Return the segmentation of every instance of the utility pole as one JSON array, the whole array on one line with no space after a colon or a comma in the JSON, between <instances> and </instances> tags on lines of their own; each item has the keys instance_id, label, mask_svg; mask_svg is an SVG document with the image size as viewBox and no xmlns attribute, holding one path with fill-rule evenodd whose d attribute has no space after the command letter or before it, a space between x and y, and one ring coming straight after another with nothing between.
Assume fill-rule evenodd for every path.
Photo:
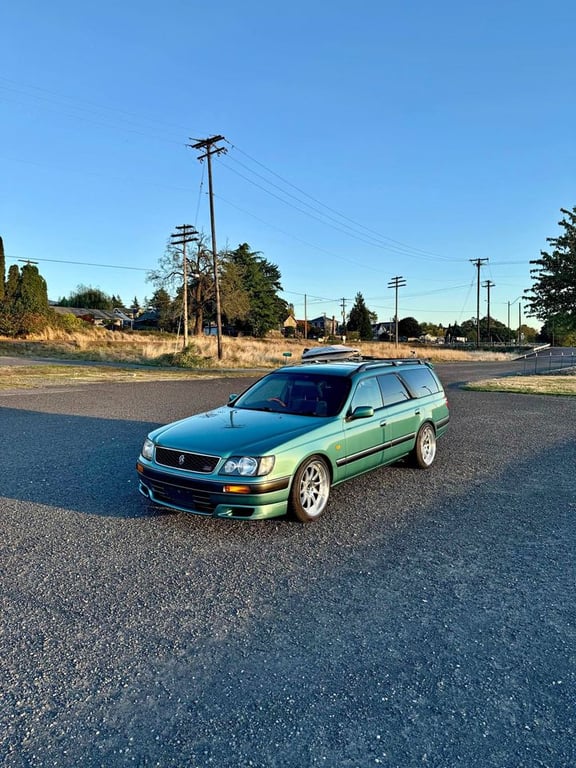
<instances>
[{"instance_id":1,"label":"utility pole","mask_svg":"<svg viewBox=\"0 0 576 768\"><path fill-rule=\"evenodd\" d=\"M171 235L171 245L182 247L183 261L182 271L183 277L183 314L184 336L184 350L188 345L188 268L188 263L186 249L187 243L191 242L198 241L198 232L192 225L181 225L176 227L177 232Z\"/></svg>"},{"instance_id":2,"label":"utility pole","mask_svg":"<svg viewBox=\"0 0 576 768\"><path fill-rule=\"evenodd\" d=\"M217 155L228 152L225 147L218 147L214 145L221 141L225 140L222 135L217 135L201 140L190 139L196 143L187 146L205 153L197 157L201 161L207 158L210 210L212 251L213 255L214 283L216 306L217 338L218 359L222 360L222 328L218 262L217 253L215 220L213 194L212 171L211 159L213 155Z\"/></svg>"},{"instance_id":3,"label":"utility pole","mask_svg":"<svg viewBox=\"0 0 576 768\"><path fill-rule=\"evenodd\" d=\"M398 288L406 286L406 280L401 276L396 276L390 280L388 284L388 288L395 288L395 343L396 349L398 346L399 339L398 336Z\"/></svg>"},{"instance_id":4,"label":"utility pole","mask_svg":"<svg viewBox=\"0 0 576 768\"><path fill-rule=\"evenodd\" d=\"M345 342L346 338L346 298L343 297L341 300L342 314L342 341Z\"/></svg>"},{"instance_id":5,"label":"utility pole","mask_svg":"<svg viewBox=\"0 0 576 768\"><path fill-rule=\"evenodd\" d=\"M487 288L487 330L488 340L491 345L491 332L490 309L490 288L495 287L495 283L491 282L490 280L486 280L482 285Z\"/></svg>"},{"instance_id":6,"label":"utility pole","mask_svg":"<svg viewBox=\"0 0 576 768\"><path fill-rule=\"evenodd\" d=\"M469 260L476 266L477 270L477 308L476 312L477 316L477 336L476 347L479 348L480 344L480 271L482 263L488 262L488 258L479 258L475 260Z\"/></svg>"},{"instance_id":7,"label":"utility pole","mask_svg":"<svg viewBox=\"0 0 576 768\"><path fill-rule=\"evenodd\" d=\"M307 296L308 295L304 294L304 338L307 339L308 337L308 332L307 311Z\"/></svg>"}]
</instances>

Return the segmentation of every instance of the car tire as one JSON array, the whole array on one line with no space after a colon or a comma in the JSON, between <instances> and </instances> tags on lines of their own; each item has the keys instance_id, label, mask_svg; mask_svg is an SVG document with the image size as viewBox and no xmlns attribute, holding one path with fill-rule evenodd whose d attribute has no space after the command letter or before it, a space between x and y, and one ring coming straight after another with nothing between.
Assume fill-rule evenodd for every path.
<instances>
[{"instance_id":1,"label":"car tire","mask_svg":"<svg viewBox=\"0 0 576 768\"><path fill-rule=\"evenodd\" d=\"M289 512L300 521L305 523L314 521L322 514L328 502L331 482L330 472L325 460L319 456L312 456L300 465L293 479L289 499Z\"/></svg>"},{"instance_id":2,"label":"car tire","mask_svg":"<svg viewBox=\"0 0 576 768\"><path fill-rule=\"evenodd\" d=\"M416 466L422 469L427 469L433 464L436 455L437 445L435 430L431 423L425 422L420 428L417 434L415 445L412 455L412 463Z\"/></svg>"}]
</instances>

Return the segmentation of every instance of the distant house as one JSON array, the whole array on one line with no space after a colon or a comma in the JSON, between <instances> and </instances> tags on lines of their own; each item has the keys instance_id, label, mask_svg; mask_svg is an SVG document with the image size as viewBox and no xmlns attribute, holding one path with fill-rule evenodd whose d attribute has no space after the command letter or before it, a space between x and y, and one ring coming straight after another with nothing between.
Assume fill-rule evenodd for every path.
<instances>
[{"instance_id":1,"label":"distant house","mask_svg":"<svg viewBox=\"0 0 576 768\"><path fill-rule=\"evenodd\" d=\"M338 324L334 317L328 318L325 314L319 317L308 321L308 326L320 330L323 336L336 336L338 333Z\"/></svg>"},{"instance_id":2,"label":"distant house","mask_svg":"<svg viewBox=\"0 0 576 768\"><path fill-rule=\"evenodd\" d=\"M120 321L122 328L132 328L134 320L132 314L128 314L126 310L122 308L114 308L113 313L116 319Z\"/></svg>"},{"instance_id":3,"label":"distant house","mask_svg":"<svg viewBox=\"0 0 576 768\"><path fill-rule=\"evenodd\" d=\"M133 330L149 330L158 328L159 320L159 315L156 309L148 309L133 320Z\"/></svg>"},{"instance_id":4,"label":"distant house","mask_svg":"<svg viewBox=\"0 0 576 768\"><path fill-rule=\"evenodd\" d=\"M80 308L60 306L53 306L52 309L59 314L63 315L67 314L71 314L89 324L99 327L112 327L116 325L121 325L121 322L112 311L87 308Z\"/></svg>"},{"instance_id":5,"label":"distant house","mask_svg":"<svg viewBox=\"0 0 576 768\"><path fill-rule=\"evenodd\" d=\"M298 324L296 320L293 315L289 315L283 323L283 331L285 335L294 335Z\"/></svg>"},{"instance_id":6,"label":"distant house","mask_svg":"<svg viewBox=\"0 0 576 768\"><path fill-rule=\"evenodd\" d=\"M395 321L388 321L386 322L379 322L372 325L372 331L374 339L386 340L390 340L394 336L395 332Z\"/></svg>"}]
</instances>

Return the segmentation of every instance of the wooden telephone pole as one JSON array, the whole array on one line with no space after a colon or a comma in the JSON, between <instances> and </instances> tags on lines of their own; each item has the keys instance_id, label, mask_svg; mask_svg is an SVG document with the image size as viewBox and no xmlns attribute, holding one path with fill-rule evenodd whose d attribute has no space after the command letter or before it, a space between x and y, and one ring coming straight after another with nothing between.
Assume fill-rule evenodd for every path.
<instances>
[{"instance_id":1,"label":"wooden telephone pole","mask_svg":"<svg viewBox=\"0 0 576 768\"><path fill-rule=\"evenodd\" d=\"M201 140L190 139L196 143L187 145L193 149L205 151L197 157L200 161L207 159L209 190L212 246L216 308L217 336L218 359L222 360L222 332L221 309L219 282L219 274L216 241L216 233L213 194L212 171L211 159L213 155L218 155L227 152L226 147L220 147L214 146L219 142L225 140L222 135L217 135Z\"/></svg>"},{"instance_id":2,"label":"wooden telephone pole","mask_svg":"<svg viewBox=\"0 0 576 768\"><path fill-rule=\"evenodd\" d=\"M388 284L389 288L395 288L395 346L397 349L399 340L398 335L398 288L406 286L406 280L401 276L396 276L390 280Z\"/></svg>"},{"instance_id":3,"label":"wooden telephone pole","mask_svg":"<svg viewBox=\"0 0 576 768\"><path fill-rule=\"evenodd\" d=\"M192 225L181 225L176 227L177 232L171 235L171 245L182 247L183 261L182 259L183 287L183 302L184 350L188 345L188 339L189 335L188 330L188 262L186 249L187 243L198 241L198 232Z\"/></svg>"}]
</instances>

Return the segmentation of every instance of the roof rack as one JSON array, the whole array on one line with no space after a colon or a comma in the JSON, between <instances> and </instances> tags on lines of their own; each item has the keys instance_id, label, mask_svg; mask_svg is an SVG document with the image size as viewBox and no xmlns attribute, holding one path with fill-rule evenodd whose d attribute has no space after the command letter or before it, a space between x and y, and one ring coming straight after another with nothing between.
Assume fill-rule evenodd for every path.
<instances>
[{"instance_id":1,"label":"roof rack","mask_svg":"<svg viewBox=\"0 0 576 768\"><path fill-rule=\"evenodd\" d=\"M384 365L395 366L400 366L408 364L417 365L429 365L428 361L423 359L414 357L406 358L386 358L364 357L357 371L365 370L372 366Z\"/></svg>"},{"instance_id":2,"label":"roof rack","mask_svg":"<svg viewBox=\"0 0 576 768\"><path fill-rule=\"evenodd\" d=\"M339 357L337 358L323 357L303 359L300 364L325 364L327 363L336 365L340 363L354 363L358 366L355 371L361 371L373 366L400 366L408 364L417 365L429 365L429 361L425 359L413 357L407 358L384 358L353 355L348 357Z\"/></svg>"}]
</instances>

